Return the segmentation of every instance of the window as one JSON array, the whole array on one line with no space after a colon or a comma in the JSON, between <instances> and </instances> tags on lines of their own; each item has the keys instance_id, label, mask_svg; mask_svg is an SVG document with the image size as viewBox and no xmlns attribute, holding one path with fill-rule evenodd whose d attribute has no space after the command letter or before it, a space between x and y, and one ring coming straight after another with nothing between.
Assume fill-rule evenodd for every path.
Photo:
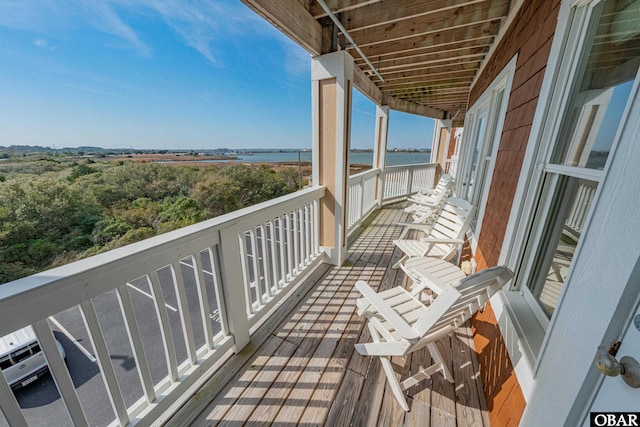
<instances>
[{"instance_id":1,"label":"window","mask_svg":"<svg viewBox=\"0 0 640 427\"><path fill-rule=\"evenodd\" d=\"M457 194L471 202L476 208L471 225L473 233L470 240L474 253L477 245L476 239L480 232L484 210L492 178L508 100L505 94L510 92L517 57L515 56L484 93L469 110L466 116L462 147L466 147L466 152L462 154L464 160L462 165L463 177L458 183Z\"/></svg>"},{"instance_id":2,"label":"window","mask_svg":"<svg viewBox=\"0 0 640 427\"><path fill-rule=\"evenodd\" d=\"M569 283L570 269L576 250L588 227L588 219L609 155L615 148L615 137L640 66L640 27L635 16L640 0L607 0L574 9L573 23L560 67L560 75L567 74L570 85L558 79L551 98L559 113L550 115L541 139L551 141L538 155L538 168L542 171L534 178L535 198L533 215L515 287L524 292L526 297L535 302L539 315L549 319L558 307L563 289Z\"/></svg>"}]
</instances>

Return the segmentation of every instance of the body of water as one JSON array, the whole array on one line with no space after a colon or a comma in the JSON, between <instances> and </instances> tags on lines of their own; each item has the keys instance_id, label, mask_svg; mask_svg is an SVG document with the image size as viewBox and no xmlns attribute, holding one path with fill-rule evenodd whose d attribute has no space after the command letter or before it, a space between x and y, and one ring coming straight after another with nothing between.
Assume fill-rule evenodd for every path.
<instances>
[{"instance_id":1,"label":"body of water","mask_svg":"<svg viewBox=\"0 0 640 427\"><path fill-rule=\"evenodd\" d=\"M298 162L298 152L259 152L252 154L235 154L238 162ZM386 158L386 165L391 166L409 164L428 163L430 159L430 152L388 152ZM372 165L373 157L373 152L350 152L350 164L361 164ZM300 152L300 160L311 162L312 158L312 154L309 150L305 152ZM218 162L213 160L209 162Z\"/></svg>"}]
</instances>

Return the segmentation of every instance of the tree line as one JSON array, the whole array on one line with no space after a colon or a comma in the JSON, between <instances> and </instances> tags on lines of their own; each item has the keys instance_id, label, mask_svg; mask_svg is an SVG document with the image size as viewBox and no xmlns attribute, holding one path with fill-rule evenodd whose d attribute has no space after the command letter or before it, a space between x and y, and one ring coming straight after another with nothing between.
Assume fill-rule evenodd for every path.
<instances>
[{"instance_id":1,"label":"tree line","mask_svg":"<svg viewBox=\"0 0 640 427\"><path fill-rule=\"evenodd\" d=\"M105 251L296 191L301 184L298 180L298 172L293 168L273 169L265 165L220 167L212 166L204 168L124 161L116 162L96 162L90 159L79 162L63 163L45 159L21 164L1 164L0 173L0 284Z\"/></svg>"}]
</instances>

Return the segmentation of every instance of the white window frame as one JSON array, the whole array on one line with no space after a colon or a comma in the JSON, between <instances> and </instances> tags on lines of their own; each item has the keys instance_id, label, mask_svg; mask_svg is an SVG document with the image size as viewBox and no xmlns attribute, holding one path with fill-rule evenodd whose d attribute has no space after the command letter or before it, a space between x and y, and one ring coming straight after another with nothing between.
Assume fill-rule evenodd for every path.
<instances>
[{"instance_id":1,"label":"white window frame","mask_svg":"<svg viewBox=\"0 0 640 427\"><path fill-rule=\"evenodd\" d=\"M570 101L575 81L585 50L585 41L590 40L588 32L596 29L588 27L594 11L604 0L587 0L576 2L563 1L559 14L558 22L532 127L498 263L509 266L517 275L510 290L499 293L491 301L502 335L510 338L505 340L516 374L526 400L532 395L535 383L535 377L541 360L545 354L550 330L554 327L555 315L550 321L522 280L530 271L530 266L522 263L530 233L537 239L543 224L533 224L537 202L548 203L548 197L540 199L544 175L549 172L564 173L570 171L573 176L601 182L606 174L607 166L603 171L559 165L550 163L567 106ZM611 148L610 156L614 152L620 138L620 125ZM587 234L591 219L591 211L585 222L583 234ZM564 288L558 300L557 310L561 310L564 293ZM591 204L596 204L600 194L601 183ZM569 284L573 270L571 266L564 283ZM574 258L580 257L581 245L579 241ZM628 114L628 103L622 121Z\"/></svg>"},{"instance_id":2,"label":"white window frame","mask_svg":"<svg viewBox=\"0 0 640 427\"><path fill-rule=\"evenodd\" d=\"M468 111L466 117L469 129L465 129L462 142L463 152L461 156L463 163L461 167L461 178L458 182L457 194L461 197L469 200L476 208L476 220L472 227L470 242L474 255L477 248L477 239L480 233L496 161L514 75L517 61L517 53L503 69ZM474 153L478 142L477 138L478 128L482 117L486 117L485 127L475 171L471 177ZM468 197L468 185L472 180L474 184L471 196ZM499 92L502 92L502 98L498 98Z\"/></svg>"}]
</instances>

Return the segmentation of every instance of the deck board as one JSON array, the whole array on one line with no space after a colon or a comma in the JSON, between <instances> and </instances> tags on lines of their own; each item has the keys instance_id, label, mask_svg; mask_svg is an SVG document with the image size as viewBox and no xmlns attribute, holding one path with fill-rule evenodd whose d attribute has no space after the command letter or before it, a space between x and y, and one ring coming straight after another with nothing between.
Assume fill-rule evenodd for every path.
<instances>
[{"instance_id":1,"label":"deck board","mask_svg":"<svg viewBox=\"0 0 640 427\"><path fill-rule=\"evenodd\" d=\"M214 397L193 425L268 425L274 423L288 425L367 426L379 425L432 426L449 425L468 426L487 425L486 409L469 329L465 326L452 338L446 338L438 343L454 375L455 384L448 383L440 373L406 391L410 410L405 414L392 394L378 359L360 356L354 349L355 342L368 342L369 334L365 320L356 314L355 302L359 295L353 286L357 280L366 280L374 289L383 290L395 286L406 286L410 283L402 271L389 268L402 256L391 241L398 238L402 230L396 223L407 219L400 203L381 209L349 247L349 258L343 267L332 267L318 279L306 296L276 329L244 367ZM403 358L391 358L397 373L416 372L432 363L427 349Z\"/></svg>"}]
</instances>

